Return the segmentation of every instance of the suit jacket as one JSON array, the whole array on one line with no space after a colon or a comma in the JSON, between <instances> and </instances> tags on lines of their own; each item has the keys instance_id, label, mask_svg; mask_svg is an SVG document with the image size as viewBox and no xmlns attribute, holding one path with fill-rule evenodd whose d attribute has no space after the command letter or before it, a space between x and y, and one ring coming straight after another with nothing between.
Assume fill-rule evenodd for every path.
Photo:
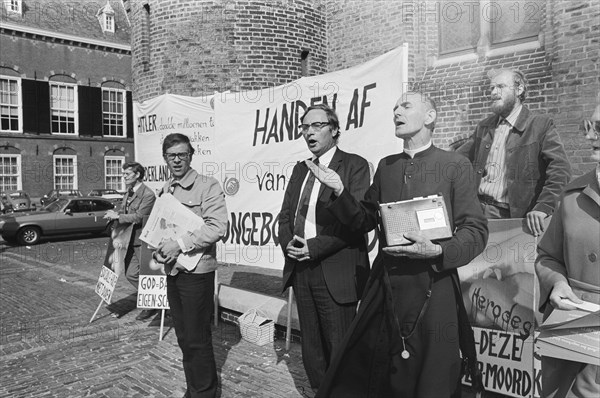
<instances>
[{"instance_id":1,"label":"suit jacket","mask_svg":"<svg viewBox=\"0 0 600 398\"><path fill-rule=\"evenodd\" d=\"M577 296L584 300L600 304L600 189L596 176L596 169L591 172L571 182L566 188L548 228L539 243L535 267L540 283L540 308L547 318L553 308L547 302L555 282L566 279ZM542 357L543 395L548 397L563 396L571 389L575 379L582 396L597 396L600 391L600 367L589 364L583 365L576 362L554 358Z\"/></svg>"},{"instance_id":2,"label":"suit jacket","mask_svg":"<svg viewBox=\"0 0 600 398\"><path fill-rule=\"evenodd\" d=\"M133 224L132 241L135 244L140 244L139 238L142 230L144 219L148 217L152 210L156 197L153 191L143 183L134 193L128 207L127 206L128 196L124 195L118 221L121 224ZM127 208L127 212L124 211Z\"/></svg>"},{"instance_id":3,"label":"suit jacket","mask_svg":"<svg viewBox=\"0 0 600 398\"><path fill-rule=\"evenodd\" d=\"M333 199L332 190L324 185L320 186L316 208L317 236L307 240L311 258L321 266L328 289L335 301L340 304L356 302L360 297L368 276L369 266L365 235L353 233L343 226L327 208ZM296 261L286 255L286 247L292 239L296 212L304 179L309 171L304 162L298 162L294 168L284 196L282 207L279 216L279 242L286 258L283 273L283 291L291 285ZM369 185L369 169L367 161L358 155L346 153L338 148L328 166L341 177L345 188L351 195L359 200L363 197Z\"/></svg>"},{"instance_id":4,"label":"suit jacket","mask_svg":"<svg viewBox=\"0 0 600 398\"><path fill-rule=\"evenodd\" d=\"M545 115L534 115L524 105L514 125L508 136L506 146L506 157L508 188L508 200L510 208L510 216L514 218L524 217L529 211L536 210L551 215L555 207L555 203L563 188L569 180L571 175L569 162L565 151L552 119ZM462 153L470 159L476 172L475 177L475 186L478 190L482 178L485 174L485 167L493 139L493 135L499 121L499 115L493 115L479 123L471 137L457 151Z\"/></svg>"}]
</instances>

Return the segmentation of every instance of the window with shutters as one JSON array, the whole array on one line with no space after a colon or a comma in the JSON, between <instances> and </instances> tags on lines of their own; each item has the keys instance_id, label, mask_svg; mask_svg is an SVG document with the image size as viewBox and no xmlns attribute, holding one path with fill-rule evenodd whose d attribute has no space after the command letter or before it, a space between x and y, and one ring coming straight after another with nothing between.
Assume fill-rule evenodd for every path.
<instances>
[{"instance_id":1,"label":"window with shutters","mask_svg":"<svg viewBox=\"0 0 600 398\"><path fill-rule=\"evenodd\" d=\"M122 167L124 163L124 157L118 156L105 156L105 188L110 189L114 189L118 191L124 191L125 189L124 182L122 176Z\"/></svg>"},{"instance_id":2,"label":"window with shutters","mask_svg":"<svg viewBox=\"0 0 600 398\"><path fill-rule=\"evenodd\" d=\"M126 137L126 91L121 89L109 88L102 87L102 109L103 131L104 136L122 137Z\"/></svg>"},{"instance_id":3,"label":"window with shutters","mask_svg":"<svg viewBox=\"0 0 600 398\"><path fill-rule=\"evenodd\" d=\"M54 155L54 189L77 189L77 155Z\"/></svg>"},{"instance_id":4,"label":"window with shutters","mask_svg":"<svg viewBox=\"0 0 600 398\"><path fill-rule=\"evenodd\" d=\"M21 155L17 154L4 154L0 156L0 192L13 191L22 189L21 164Z\"/></svg>"},{"instance_id":5,"label":"window with shutters","mask_svg":"<svg viewBox=\"0 0 600 398\"><path fill-rule=\"evenodd\" d=\"M462 2L445 0L434 3L436 7L428 9L426 13L433 13L439 17L439 55L444 56L450 56L473 53L480 49L485 51L513 46L519 44L537 42L541 29L545 4L544 0L519 0L503 1L485 0Z\"/></svg>"},{"instance_id":6,"label":"window with shutters","mask_svg":"<svg viewBox=\"0 0 600 398\"><path fill-rule=\"evenodd\" d=\"M23 132L22 121L22 110L21 87L21 79L5 76L0 76L0 132Z\"/></svg>"},{"instance_id":7,"label":"window with shutters","mask_svg":"<svg viewBox=\"0 0 600 398\"><path fill-rule=\"evenodd\" d=\"M77 86L74 84L50 82L50 100L51 122L51 132L54 134L65 134L74 135L78 134L77 101Z\"/></svg>"}]
</instances>

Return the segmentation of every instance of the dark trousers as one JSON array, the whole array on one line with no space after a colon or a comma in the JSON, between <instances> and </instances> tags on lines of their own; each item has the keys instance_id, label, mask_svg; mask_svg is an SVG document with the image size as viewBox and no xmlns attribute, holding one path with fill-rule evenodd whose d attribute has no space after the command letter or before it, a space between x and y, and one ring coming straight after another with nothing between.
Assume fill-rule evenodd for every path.
<instances>
[{"instance_id":1,"label":"dark trousers","mask_svg":"<svg viewBox=\"0 0 600 398\"><path fill-rule=\"evenodd\" d=\"M215 397L218 383L212 343L211 328L211 315L213 308L215 272L202 274L196 274L180 273L174 276L167 276L167 294L178 343L183 354L182 362L185 374L187 386L186 397L194 398Z\"/></svg>"},{"instance_id":2,"label":"dark trousers","mask_svg":"<svg viewBox=\"0 0 600 398\"><path fill-rule=\"evenodd\" d=\"M129 246L125 256L125 277L132 285L138 291L139 280L141 249L141 245L134 245L132 242Z\"/></svg>"},{"instance_id":3,"label":"dark trousers","mask_svg":"<svg viewBox=\"0 0 600 398\"><path fill-rule=\"evenodd\" d=\"M318 389L331 360L332 355L338 348L356 313L356 303L342 304L336 303L329 293L320 265L314 263L300 264L295 267L292 285L296 299L302 337L302 356L305 369L312 388Z\"/></svg>"}]
</instances>

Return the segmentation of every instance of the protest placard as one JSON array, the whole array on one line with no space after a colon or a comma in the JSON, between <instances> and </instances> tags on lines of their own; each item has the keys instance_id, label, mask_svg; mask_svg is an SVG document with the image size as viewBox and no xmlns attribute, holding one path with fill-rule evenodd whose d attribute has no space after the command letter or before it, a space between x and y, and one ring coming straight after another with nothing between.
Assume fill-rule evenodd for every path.
<instances>
[{"instance_id":1,"label":"protest placard","mask_svg":"<svg viewBox=\"0 0 600 398\"><path fill-rule=\"evenodd\" d=\"M101 297L103 301L110 305L111 301L111 298L115 288L118 279L118 275L106 266L103 266L101 270L100 276L97 283L95 288L95 292Z\"/></svg>"}]
</instances>

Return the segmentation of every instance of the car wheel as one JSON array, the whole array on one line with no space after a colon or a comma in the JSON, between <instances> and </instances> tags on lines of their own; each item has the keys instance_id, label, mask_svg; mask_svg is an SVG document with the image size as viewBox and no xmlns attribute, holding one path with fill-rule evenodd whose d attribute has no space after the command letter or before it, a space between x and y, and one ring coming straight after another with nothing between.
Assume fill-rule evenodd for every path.
<instances>
[{"instance_id":1,"label":"car wheel","mask_svg":"<svg viewBox=\"0 0 600 398\"><path fill-rule=\"evenodd\" d=\"M19 230L17 235L17 239L20 244L25 245L36 245L39 241L41 236L41 232L39 228L34 226L26 226Z\"/></svg>"}]
</instances>

